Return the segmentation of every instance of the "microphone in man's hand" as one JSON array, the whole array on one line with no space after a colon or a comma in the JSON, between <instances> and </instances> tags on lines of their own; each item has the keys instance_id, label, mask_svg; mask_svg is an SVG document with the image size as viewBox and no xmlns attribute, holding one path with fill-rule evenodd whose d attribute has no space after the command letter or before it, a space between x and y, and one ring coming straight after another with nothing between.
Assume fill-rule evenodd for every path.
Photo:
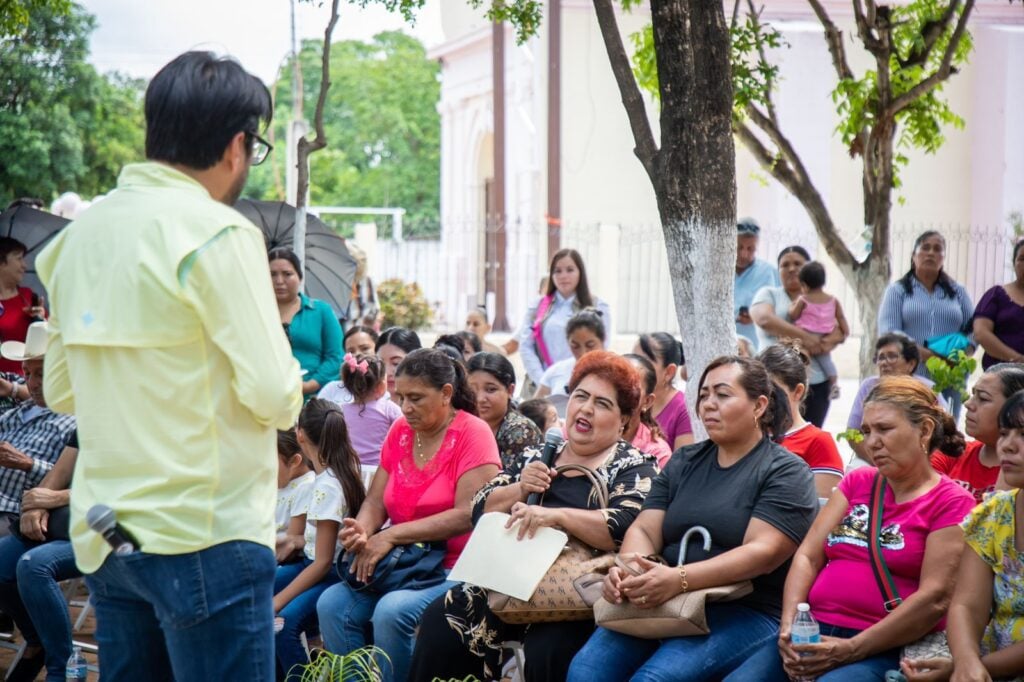
<instances>
[{"instance_id":1,"label":"microphone in man's hand","mask_svg":"<svg viewBox=\"0 0 1024 682\"><path fill-rule=\"evenodd\" d=\"M138 544L134 537L117 522L116 512L107 505L97 504L89 509L86 516L87 524L90 528L101 535L111 546L116 555L124 555L132 553L138 549Z\"/></svg>"},{"instance_id":2,"label":"microphone in man's hand","mask_svg":"<svg viewBox=\"0 0 1024 682\"><path fill-rule=\"evenodd\" d=\"M560 427L552 427L545 433L545 442L540 461L545 464L548 468L552 467L556 453L564 440ZM527 504L532 505L539 504L541 493L531 493L528 497Z\"/></svg>"}]
</instances>

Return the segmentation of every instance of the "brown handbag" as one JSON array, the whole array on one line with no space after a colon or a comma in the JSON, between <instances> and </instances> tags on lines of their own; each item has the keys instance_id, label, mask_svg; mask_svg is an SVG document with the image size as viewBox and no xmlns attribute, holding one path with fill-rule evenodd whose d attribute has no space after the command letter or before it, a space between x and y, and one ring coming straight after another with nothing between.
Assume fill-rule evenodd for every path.
<instances>
[{"instance_id":1,"label":"brown handbag","mask_svg":"<svg viewBox=\"0 0 1024 682\"><path fill-rule=\"evenodd\" d=\"M574 581L583 576L605 571L614 564L614 553L596 549L571 536L565 548L545 575L529 600L523 601L493 590L488 592L488 605L499 619L510 624L527 624L534 623L590 620L595 615L591 604L586 602L574 585ZM554 468L559 473L571 470L580 471L588 478L596 492L601 509L607 508L609 495L606 484L589 468L575 463Z\"/></svg>"},{"instance_id":2,"label":"brown handbag","mask_svg":"<svg viewBox=\"0 0 1024 682\"><path fill-rule=\"evenodd\" d=\"M606 629L644 639L657 639L686 636L705 635L710 632L705 612L707 601L730 601L741 598L751 593L754 588L749 580L737 583L681 593L657 607L642 609L627 601L620 604L612 604L600 597L594 604L593 608L596 623ZM678 565L685 563L686 546L691 532L701 532L705 539L705 551L710 547L710 536L703 527L697 526L687 531L682 540ZM616 565L635 575L639 572L631 568L617 556Z\"/></svg>"}]
</instances>

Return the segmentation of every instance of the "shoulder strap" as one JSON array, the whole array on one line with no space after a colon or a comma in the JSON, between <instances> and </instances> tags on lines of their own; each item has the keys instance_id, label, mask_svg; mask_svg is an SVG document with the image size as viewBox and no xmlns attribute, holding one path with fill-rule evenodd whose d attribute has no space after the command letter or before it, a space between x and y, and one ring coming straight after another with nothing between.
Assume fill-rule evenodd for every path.
<instances>
[{"instance_id":1,"label":"shoulder strap","mask_svg":"<svg viewBox=\"0 0 1024 682\"><path fill-rule=\"evenodd\" d=\"M870 521L868 546L872 568L878 586L883 599L885 611L889 613L903 602L882 554L881 535L886 481L880 472L876 472L873 482L870 500Z\"/></svg>"},{"instance_id":2,"label":"shoulder strap","mask_svg":"<svg viewBox=\"0 0 1024 682\"><path fill-rule=\"evenodd\" d=\"M538 304L537 310L532 329L536 347L545 368L549 367L552 363L552 360L543 338L543 323L547 316L552 306L554 299L554 294L548 294L542 298Z\"/></svg>"},{"instance_id":3,"label":"shoulder strap","mask_svg":"<svg viewBox=\"0 0 1024 682\"><path fill-rule=\"evenodd\" d=\"M601 509L607 509L609 502L609 492L606 484L594 471L587 467L579 464L568 464L554 467L556 472L561 473L565 471L579 471L588 479L597 494L598 501Z\"/></svg>"}]
</instances>

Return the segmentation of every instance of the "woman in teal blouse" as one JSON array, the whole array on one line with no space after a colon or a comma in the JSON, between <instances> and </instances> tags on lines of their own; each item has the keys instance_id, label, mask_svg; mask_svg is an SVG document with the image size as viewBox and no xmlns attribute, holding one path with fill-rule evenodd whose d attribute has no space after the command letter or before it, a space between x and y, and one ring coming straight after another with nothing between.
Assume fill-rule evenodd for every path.
<instances>
[{"instance_id":1,"label":"woman in teal blouse","mask_svg":"<svg viewBox=\"0 0 1024 682\"><path fill-rule=\"evenodd\" d=\"M275 248L268 253L272 281L282 324L289 339L293 354L304 371L303 382L303 393L306 400L314 396L322 386L339 378L342 355L342 337L340 325L332 309L326 302L311 298L300 292L302 273L301 264L294 252L286 248Z\"/></svg>"}]
</instances>

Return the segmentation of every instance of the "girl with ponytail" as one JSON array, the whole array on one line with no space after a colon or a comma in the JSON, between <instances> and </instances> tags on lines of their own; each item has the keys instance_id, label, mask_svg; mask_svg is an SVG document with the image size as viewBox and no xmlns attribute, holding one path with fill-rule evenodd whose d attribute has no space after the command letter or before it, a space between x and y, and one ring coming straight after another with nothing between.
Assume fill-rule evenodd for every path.
<instances>
[{"instance_id":1,"label":"girl with ponytail","mask_svg":"<svg viewBox=\"0 0 1024 682\"><path fill-rule=\"evenodd\" d=\"M380 462L380 450L391 425L401 416L401 410L397 404L384 397L386 390L386 373L384 363L376 355L368 353L353 354L348 352L343 358L341 371L342 383L352 397L352 401L340 406L351 436L351 441L362 465L363 481L369 486Z\"/></svg>"},{"instance_id":2,"label":"girl with ponytail","mask_svg":"<svg viewBox=\"0 0 1024 682\"><path fill-rule=\"evenodd\" d=\"M640 335L632 353L645 357L652 363L657 373L657 379L654 393L655 398L651 411L661 428L669 445L673 450L694 442L693 431L684 393L676 388L675 380L678 375L685 381L686 377L685 358L682 343L666 331Z\"/></svg>"},{"instance_id":3,"label":"girl with ponytail","mask_svg":"<svg viewBox=\"0 0 1024 682\"><path fill-rule=\"evenodd\" d=\"M339 406L331 401L315 398L305 405L299 417L296 434L301 451L312 463L316 476L308 505L303 558L299 563L278 566L274 589L275 630L275 649L280 673L287 675L293 666L309 662L300 637L315 621L317 600L325 590L339 580L333 566L341 549L338 543L338 534L343 520L353 515L363 504L366 494L360 471L360 461L350 442L344 417Z\"/></svg>"},{"instance_id":4,"label":"girl with ponytail","mask_svg":"<svg viewBox=\"0 0 1024 682\"><path fill-rule=\"evenodd\" d=\"M380 465L357 517L344 520L340 541L353 559L351 569L362 582L371 576L378 563L395 546L426 542L446 542L445 569L451 569L466 543L472 526L470 514L472 496L499 472L500 461L495 437L487 423L476 416L476 404L462 364L436 348L410 351L395 370L393 397L401 403L402 415L392 426L381 448ZM342 655L366 645L365 630L372 619L374 645L388 656L382 667L393 671L386 679L407 680L419 619L428 604L455 584L449 581L419 590L407 589L385 595L354 591L344 580L325 591L318 603L319 622L327 649Z\"/></svg>"}]
</instances>

